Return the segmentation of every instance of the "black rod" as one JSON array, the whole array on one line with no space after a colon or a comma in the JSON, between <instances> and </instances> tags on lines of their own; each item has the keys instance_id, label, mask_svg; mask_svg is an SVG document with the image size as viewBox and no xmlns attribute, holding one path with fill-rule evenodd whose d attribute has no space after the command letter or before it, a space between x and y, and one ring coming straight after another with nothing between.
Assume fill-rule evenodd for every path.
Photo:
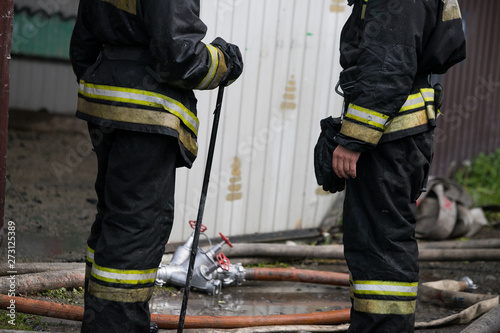
<instances>
[{"instance_id":1,"label":"black rod","mask_svg":"<svg viewBox=\"0 0 500 333\"><path fill-rule=\"evenodd\" d=\"M202 221L205 205L213 159L220 115L224 90L224 86L220 86L218 90L217 100L215 109L211 135L203 183L202 190L198 212L191 251L189 264L182 304L177 332L182 333L184 328L184 324L189 296L195 260L197 252Z\"/></svg>"}]
</instances>

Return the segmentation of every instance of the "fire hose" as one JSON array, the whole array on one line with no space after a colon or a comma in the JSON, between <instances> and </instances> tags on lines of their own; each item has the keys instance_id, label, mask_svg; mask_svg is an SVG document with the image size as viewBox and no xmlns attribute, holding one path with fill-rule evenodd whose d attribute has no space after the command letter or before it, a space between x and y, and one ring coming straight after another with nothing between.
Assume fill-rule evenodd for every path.
<instances>
[{"instance_id":1,"label":"fire hose","mask_svg":"<svg viewBox=\"0 0 500 333\"><path fill-rule=\"evenodd\" d=\"M224 255L217 255L218 266L212 256L226 243L231 246L230 242L221 234L225 241L205 251L198 248L197 255L201 257L194 270L196 274L205 271L206 283L215 276L225 283L240 283L244 280L277 281L286 281L348 286L349 278L347 274L341 273L282 268L249 268L245 269L240 265L231 265ZM342 310L286 315L256 316L191 316L185 317L185 328L220 328L224 329L237 328L274 326L329 325L346 323L350 320L349 309ZM436 302L450 302L455 303L456 299L467 300L466 305L472 305L465 310L457 314L427 323L416 323L416 327L430 327L448 324L464 324L486 312L498 305L498 296L486 295L462 294L457 298L454 293L467 289L474 289L473 281L439 281L432 283L423 283L421 292L422 300ZM8 311L15 303L15 311L73 320L81 320L83 315L83 308L77 306L57 304L11 296L0 295L0 307ZM151 320L157 323L160 328L178 328L179 315L169 315L151 314ZM184 265L193 244L189 238L185 245L179 248L170 263L172 267ZM209 270L201 269L211 266ZM238 277L235 273L241 273Z\"/></svg>"},{"instance_id":2,"label":"fire hose","mask_svg":"<svg viewBox=\"0 0 500 333\"><path fill-rule=\"evenodd\" d=\"M184 328L226 328L224 329L264 326L287 325L335 325L349 322L350 318L350 309L343 309L331 311L317 312L302 314L279 315L257 316L185 316ZM60 304L44 301L0 295L0 308L8 310L13 303L15 311L49 317L79 321L83 320L83 308L79 306ZM166 329L173 329L178 328L179 316L173 315L151 314L151 320L157 324L159 328Z\"/></svg>"},{"instance_id":3,"label":"fire hose","mask_svg":"<svg viewBox=\"0 0 500 333\"><path fill-rule=\"evenodd\" d=\"M184 328L237 328L263 326L286 325L308 325L312 324L325 325L332 325L350 322L350 309L342 309L333 311L317 312L304 314L282 315L256 316L185 316ZM83 320L83 308L79 306L61 304L18 297L11 297L4 295L0 295L0 308L9 310L10 304L15 304L15 311L32 314L79 321ZM157 324L160 329L173 329L178 328L179 316L173 315L151 314L151 320Z\"/></svg>"},{"instance_id":4,"label":"fire hose","mask_svg":"<svg viewBox=\"0 0 500 333\"><path fill-rule=\"evenodd\" d=\"M157 284L171 283L181 285L186 282L187 266L191 252L196 252L196 265L193 269L193 287L206 292L214 294L222 285L239 284L246 280L299 282L345 286L349 286L349 274L330 272L282 268L244 268L240 264L232 265L223 253L216 254L224 245L233 246L224 235L220 234L224 241L206 250L195 247L196 251L192 251L194 231L184 245L178 248L169 264L158 268ZM221 328L225 329L263 326L310 325L328 325L346 323L350 320L348 308L342 310L286 315L256 316L191 316L185 317L185 328ZM15 303L15 311L73 320L81 320L83 315L83 308L77 306L65 305L4 295L0 295L0 307L7 310ZM498 305L498 296L465 294L460 295L459 299L469 299L470 308L455 315L428 323L417 323L417 326L428 327L450 323L463 324ZM440 281L436 283L423 283L422 288L422 299L426 301L442 301L456 300L453 293L468 289L474 289L475 285L470 281L453 281L444 283ZM178 323L180 316L152 314L151 319L161 328L180 328ZM200 225L200 232L206 231L206 226ZM55 275L70 272L53 271ZM195 222L189 222L194 229Z\"/></svg>"},{"instance_id":5,"label":"fire hose","mask_svg":"<svg viewBox=\"0 0 500 333\"><path fill-rule=\"evenodd\" d=\"M196 255L196 265L193 269L193 287L214 294L223 284L240 284L245 280L276 281L284 281L349 286L349 274L342 273L282 268L252 268L244 269L240 264L232 265L222 253L216 254L224 244L232 246L230 242L224 235L220 234L224 241L212 247L207 251L197 248ZM200 328L221 328L225 329L264 326L308 325L335 325L350 322L350 309L300 314L257 316L185 316L181 327L179 324L180 316L155 314L151 314L151 320L157 324L159 328L167 329ZM83 317L83 308L78 306L60 304L12 296L0 295L0 307L9 311L9 306L14 305L15 311L64 319L81 321ZM157 277L157 284L161 285L166 282L181 285L186 283L187 267L193 247L194 231L184 245L178 248L168 266L160 266ZM206 227L202 224L199 231L205 231ZM194 221L189 222L194 228ZM83 284L83 274L80 282Z\"/></svg>"},{"instance_id":6,"label":"fire hose","mask_svg":"<svg viewBox=\"0 0 500 333\"><path fill-rule=\"evenodd\" d=\"M463 325L480 316L487 313L484 318L473 324L467 332L492 332L490 323L494 321L496 329L500 326L497 319L499 297L494 295L478 295L461 292L469 287L467 281L442 280L434 282L424 283L419 291L423 301L458 306L468 308L460 312L444 318L434 320L430 322L417 322L415 328L427 328L441 326L448 324ZM336 325L350 322L350 309L339 310L301 314L258 316L186 316L184 324L186 328L220 328L224 329L271 326ZM7 310L7 317L10 310L31 314L71 320L81 321L83 317L83 307L68 305L4 295L0 295L0 308ZM303 270L264 268L257 268L248 276L262 280L281 280L322 283L338 285L345 284L345 275L340 273L328 273L324 276L319 272ZM159 328L167 329L178 328L178 315L171 315L151 314L151 320L157 323ZM476 326L489 327L489 329L473 330ZM318 277L309 276L319 273ZM460 304L456 304L458 299Z\"/></svg>"}]
</instances>

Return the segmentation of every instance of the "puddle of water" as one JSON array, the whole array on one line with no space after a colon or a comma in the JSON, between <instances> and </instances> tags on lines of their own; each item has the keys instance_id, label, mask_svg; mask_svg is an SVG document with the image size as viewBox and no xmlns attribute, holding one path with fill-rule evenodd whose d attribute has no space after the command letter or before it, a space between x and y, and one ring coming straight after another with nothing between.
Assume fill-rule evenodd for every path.
<instances>
[{"instance_id":1,"label":"puddle of water","mask_svg":"<svg viewBox=\"0 0 500 333\"><path fill-rule=\"evenodd\" d=\"M212 296L195 292L190 293L187 314L195 316L208 316L212 315L229 316L255 316L274 315L306 313L335 310L350 307L349 292L348 288L332 286L290 282L274 282L246 281L240 286L224 287L221 294ZM174 297L166 296L153 296L150 302L151 312L160 314L179 315L182 303L182 294Z\"/></svg>"}]
</instances>

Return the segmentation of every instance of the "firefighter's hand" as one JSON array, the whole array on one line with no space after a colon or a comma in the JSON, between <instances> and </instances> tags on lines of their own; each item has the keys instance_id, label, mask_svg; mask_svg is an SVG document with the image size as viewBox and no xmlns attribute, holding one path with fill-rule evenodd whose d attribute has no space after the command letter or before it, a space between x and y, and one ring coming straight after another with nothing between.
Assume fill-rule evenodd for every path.
<instances>
[{"instance_id":1,"label":"firefighter's hand","mask_svg":"<svg viewBox=\"0 0 500 333\"><path fill-rule=\"evenodd\" d=\"M243 70L243 62L242 55L237 45L225 42L222 38L218 37L211 44L219 48L223 52L227 68L226 74L222 80L220 84L224 86L230 85L233 82L242 74Z\"/></svg>"},{"instance_id":2,"label":"firefighter's hand","mask_svg":"<svg viewBox=\"0 0 500 333\"><path fill-rule=\"evenodd\" d=\"M333 152L332 162L332 166L334 171L338 177L346 179L351 178L356 178L356 165L358 160L361 153L360 152L352 151L344 147L339 145Z\"/></svg>"}]
</instances>

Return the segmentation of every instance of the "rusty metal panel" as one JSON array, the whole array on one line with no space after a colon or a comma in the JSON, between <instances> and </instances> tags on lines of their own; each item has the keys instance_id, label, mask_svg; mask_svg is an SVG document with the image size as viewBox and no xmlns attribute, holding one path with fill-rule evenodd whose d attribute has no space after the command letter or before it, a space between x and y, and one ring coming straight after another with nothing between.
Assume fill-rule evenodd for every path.
<instances>
[{"instance_id":1,"label":"rusty metal panel","mask_svg":"<svg viewBox=\"0 0 500 333\"><path fill-rule=\"evenodd\" d=\"M467 59L462 63L452 68L444 77L445 100L442 109L443 114L438 120L438 127L436 131L435 154L431 174L445 175L448 171L481 153L491 153L500 147L500 112L496 109L500 103L500 20L500 0L459 0L461 7L467 41Z\"/></svg>"},{"instance_id":2,"label":"rusty metal panel","mask_svg":"<svg viewBox=\"0 0 500 333\"><path fill-rule=\"evenodd\" d=\"M13 18L13 0L8 0L4 1L0 2L0 246L2 242L3 235L1 230L4 224L4 210L5 196L6 174L7 133L8 127L8 111L9 89L9 66L11 42Z\"/></svg>"}]
</instances>

